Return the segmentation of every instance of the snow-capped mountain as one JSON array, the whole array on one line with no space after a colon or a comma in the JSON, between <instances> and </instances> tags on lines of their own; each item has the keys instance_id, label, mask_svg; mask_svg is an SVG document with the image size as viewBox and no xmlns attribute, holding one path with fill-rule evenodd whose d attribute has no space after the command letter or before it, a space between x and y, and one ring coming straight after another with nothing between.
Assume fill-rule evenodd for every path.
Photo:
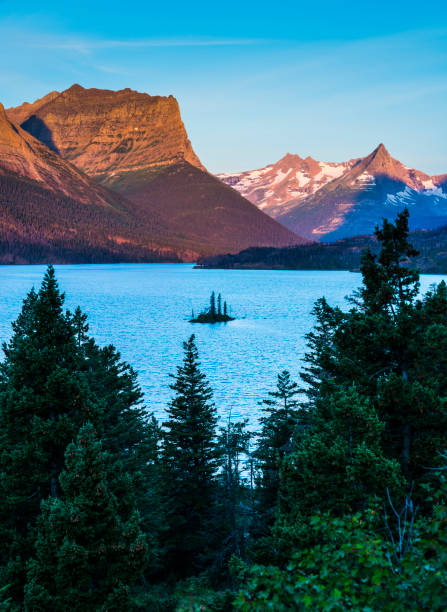
<instances>
[{"instance_id":1,"label":"snow-capped mountain","mask_svg":"<svg viewBox=\"0 0 447 612\"><path fill-rule=\"evenodd\" d=\"M376 224L384 217L394 217L397 211L407 206L410 211L411 229L430 229L447 224L447 175L431 176L406 166L391 156L382 143L368 156L341 163L319 162L311 158L302 159L297 155L288 154L278 162L263 169L235 174L218 175L220 179L231 185L258 206L291 229L311 239L328 241L360 234L372 233Z\"/></svg>"},{"instance_id":2,"label":"snow-capped mountain","mask_svg":"<svg viewBox=\"0 0 447 612\"><path fill-rule=\"evenodd\" d=\"M277 162L260 169L231 174L217 174L222 181L236 189L247 199L269 214L274 217L284 214L288 208L288 202L297 199L302 199L314 193L330 181L341 176L350 169L356 160L339 163L317 161L310 157L302 158L298 155L288 153Z\"/></svg>"}]
</instances>

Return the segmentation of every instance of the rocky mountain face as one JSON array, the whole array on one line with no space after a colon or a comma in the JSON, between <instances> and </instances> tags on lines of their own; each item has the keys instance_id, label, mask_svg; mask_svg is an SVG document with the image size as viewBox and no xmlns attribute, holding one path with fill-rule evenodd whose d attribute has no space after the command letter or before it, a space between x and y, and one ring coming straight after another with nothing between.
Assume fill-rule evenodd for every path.
<instances>
[{"instance_id":1,"label":"rocky mountain face","mask_svg":"<svg viewBox=\"0 0 447 612\"><path fill-rule=\"evenodd\" d=\"M9 117L63 158L71 162L92 177L104 183L112 184L123 179L129 173L145 171L155 171L165 166L184 161L201 168L201 163L193 150L181 118L178 103L174 97L152 96L127 89L116 92L107 90L85 89L79 85L74 85L62 93L53 92L32 104L25 104L7 111Z\"/></svg>"},{"instance_id":2,"label":"rocky mountain face","mask_svg":"<svg viewBox=\"0 0 447 612\"><path fill-rule=\"evenodd\" d=\"M13 173L40 183L42 187L56 193L65 195L85 204L108 206L120 206L122 198L106 189L50 150L45 145L8 119L4 107L0 104L0 174Z\"/></svg>"},{"instance_id":3,"label":"rocky mountain face","mask_svg":"<svg viewBox=\"0 0 447 612\"><path fill-rule=\"evenodd\" d=\"M75 85L62 93L53 92L33 103L2 111L2 120L8 127L0 132L0 173L8 174L2 185L10 206L14 204L12 184L19 176L21 181L18 211L26 205L24 178L32 183L32 193L28 194L28 202L33 202L35 217L28 218L28 223L41 223L40 214L47 218L49 213L44 202L65 197L71 201L65 204L65 219L59 216L62 206L53 213L61 232L66 230L84 240L88 227L78 217L86 214L79 204L117 207L123 227L113 226L117 219L97 222L106 224L115 251L128 253L123 260L148 261L162 258L192 260L202 255L220 252L234 252L252 245L289 245L305 241L258 209L240 195L207 172L194 152L181 119L177 101L172 97L151 96L126 89L118 92L85 88ZM51 231L46 227L45 236L51 244ZM52 197L45 200L42 193L52 192Z\"/></svg>"},{"instance_id":4,"label":"rocky mountain face","mask_svg":"<svg viewBox=\"0 0 447 612\"><path fill-rule=\"evenodd\" d=\"M382 143L368 156L337 164L320 162L307 158L303 160L297 156L287 155L275 165L256 171L234 175L220 175L221 180L232 185L261 208L288 227L311 239L327 241L363 234L371 234L376 224L384 217L394 217L397 211L407 206L410 211L410 225L412 229L431 229L447 224L447 175L432 176L405 166L390 155Z\"/></svg>"},{"instance_id":5,"label":"rocky mountain face","mask_svg":"<svg viewBox=\"0 0 447 612\"><path fill-rule=\"evenodd\" d=\"M133 204L117 193L113 192L99 184L8 119L0 103L0 263L11 263L121 261L178 261L178 249L188 250L188 243L175 236L156 218L151 225L144 226L135 219Z\"/></svg>"}]
</instances>

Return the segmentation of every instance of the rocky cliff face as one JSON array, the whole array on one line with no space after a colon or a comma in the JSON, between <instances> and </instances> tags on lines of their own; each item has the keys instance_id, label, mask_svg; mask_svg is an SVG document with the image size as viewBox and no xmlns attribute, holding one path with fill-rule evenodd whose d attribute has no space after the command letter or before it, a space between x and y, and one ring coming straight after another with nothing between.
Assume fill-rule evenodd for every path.
<instances>
[{"instance_id":1,"label":"rocky cliff face","mask_svg":"<svg viewBox=\"0 0 447 612\"><path fill-rule=\"evenodd\" d=\"M259 210L234 190L224 185L205 170L193 150L181 119L177 101L172 97L154 97L127 89L117 92L85 88L75 85L62 93L54 92L35 102L6 110L10 119L21 120L21 127L16 129L23 143L16 143L4 154L5 166L17 172L17 151L21 148L39 150L38 160L22 167L22 175L37 181L46 189L54 185L54 190L79 201L87 202L94 198L94 190L115 197L126 212L127 231L115 229L110 235L120 241L120 248L132 252L135 261L141 260L138 244L148 258L147 249L193 261L199 255L221 252L234 252L252 245L285 245L298 243L304 240ZM57 165L67 173L76 173L89 184L83 197L73 181L58 180ZM51 172L40 166L43 159L47 159ZM77 220L72 230L76 233L79 229Z\"/></svg>"},{"instance_id":2,"label":"rocky cliff face","mask_svg":"<svg viewBox=\"0 0 447 612\"><path fill-rule=\"evenodd\" d=\"M0 263L66 263L130 261L177 261L179 256L187 257L190 252L190 244L181 237L172 234L154 214L145 224L135 218L134 205L119 194L109 190L92 179L52 151L45 145L8 119L0 103Z\"/></svg>"},{"instance_id":3,"label":"rocky cliff face","mask_svg":"<svg viewBox=\"0 0 447 612\"><path fill-rule=\"evenodd\" d=\"M152 96L127 89L116 92L107 90L85 89L79 85L74 85L62 93L53 92L32 104L25 104L7 111L9 117L63 158L70 161L92 177L108 185L125 180L129 173L153 171L184 160L202 169L202 164L194 152L181 119L178 103L174 97Z\"/></svg>"},{"instance_id":4,"label":"rocky cliff face","mask_svg":"<svg viewBox=\"0 0 447 612\"><path fill-rule=\"evenodd\" d=\"M165 228L165 234L175 236L187 245L192 258L204 252L235 251L250 245L286 245L304 241L292 232L263 213L233 190L223 184L207 172L194 152L181 119L178 103L173 97L150 96L127 89L116 92L106 90L88 89L75 85L58 95L50 94L30 105L24 105L7 111L9 117L23 119L21 127L37 138L60 157L69 161L92 178L121 195L133 204L132 216L142 226L152 226L154 218Z\"/></svg>"},{"instance_id":5,"label":"rocky cliff face","mask_svg":"<svg viewBox=\"0 0 447 612\"><path fill-rule=\"evenodd\" d=\"M298 156L287 155L276 164L257 171L251 171L235 175L219 175L224 182L229 183L261 208L292 230L311 239L328 241L361 234L370 234L382 217L394 217L397 211L407 206L410 211L410 226L414 229L431 229L447 223L447 181L445 175L433 177L415 169L409 168L391 156L381 143L370 155L341 163L318 162L310 158L303 159Z\"/></svg>"},{"instance_id":6,"label":"rocky cliff face","mask_svg":"<svg viewBox=\"0 0 447 612\"><path fill-rule=\"evenodd\" d=\"M8 119L3 106L0 103L0 174L13 173L37 182L45 189L67 196L85 204L91 204L107 206L118 206L121 198L116 194L111 193L72 165L50 150L45 145Z\"/></svg>"}]
</instances>

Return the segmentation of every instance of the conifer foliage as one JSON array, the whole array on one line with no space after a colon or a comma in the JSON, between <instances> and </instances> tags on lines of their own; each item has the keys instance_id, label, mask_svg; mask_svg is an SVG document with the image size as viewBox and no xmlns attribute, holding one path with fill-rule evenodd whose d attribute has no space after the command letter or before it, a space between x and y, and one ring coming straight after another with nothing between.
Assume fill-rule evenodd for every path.
<instances>
[{"instance_id":1,"label":"conifer foliage","mask_svg":"<svg viewBox=\"0 0 447 612\"><path fill-rule=\"evenodd\" d=\"M11 594L19 584L23 584L25 566L30 553L30 530L40 511L40 502L49 496L56 497L60 494L58 477L63 468L65 447L76 435L79 428L92 414L94 408L89 390L82 377L70 315L63 312L64 295L60 293L53 268L49 266L38 294L31 290L24 302L21 314L13 325L13 335L9 343L4 346L5 358L0 368L0 482L2 503L0 524L2 542L1 563L7 576L6 581L11 583Z\"/></svg>"},{"instance_id":2,"label":"conifer foliage","mask_svg":"<svg viewBox=\"0 0 447 612\"><path fill-rule=\"evenodd\" d=\"M78 611L125 610L130 608L129 586L142 576L147 554L147 546L140 528L140 518L135 504L132 479L123 471L119 461L114 460L103 448L95 433L93 425L87 424L80 430L76 440L67 447L65 458L65 468L60 476L61 498L49 498L42 503L42 511L37 523L37 533L35 543L35 556L29 564L28 581L25 591L25 606L30 612L48 610L53 612Z\"/></svg>"},{"instance_id":3,"label":"conifer foliage","mask_svg":"<svg viewBox=\"0 0 447 612\"><path fill-rule=\"evenodd\" d=\"M201 372L199 359L194 334L184 344L184 355L183 364L177 368L171 388L174 392L174 396L167 409L168 419L164 424L163 441L163 458L166 495L167 518L169 527L166 539L168 551L169 564L173 571L180 574L187 574L204 567L209 560L210 546L215 536L212 523L215 514L218 460L218 448L216 438L216 426L217 420L216 409L212 401L212 393L205 375Z\"/></svg>"},{"instance_id":4,"label":"conifer foliage","mask_svg":"<svg viewBox=\"0 0 447 612\"><path fill-rule=\"evenodd\" d=\"M299 410L299 402L297 398L299 391L298 384L291 379L290 372L284 370L277 376L277 385L274 391L269 392L269 397L261 402L262 411L267 414L259 419L262 426L255 455L258 461L258 468L261 474L258 493L264 517L269 523L272 519L277 502L279 486L279 470L281 461L287 452L291 450L292 435L300 422L304 427L304 413Z\"/></svg>"},{"instance_id":5,"label":"conifer foliage","mask_svg":"<svg viewBox=\"0 0 447 612\"><path fill-rule=\"evenodd\" d=\"M113 347L100 348L88 336L86 318L79 309L73 314L63 311L64 295L60 292L53 267L49 266L39 292L31 290L24 301L21 313L13 325L13 337L4 347L5 358L0 367L0 535L0 579L12 600L11 609L20 608L23 602L27 568L30 559L35 553L35 529L43 507L47 508L65 498L67 491L62 489L60 477L66 466L66 448L76 438L81 428L89 422L93 424L105 451L121 462L123 471L132 479L137 508L142 512L142 520L148 526L156 524L162 517L153 465L158 459L157 441L158 431L147 417L141 405L141 394L134 374L127 364L121 362L118 354ZM157 557L156 537L151 534L148 561L153 564ZM124 495L120 481L115 479L109 483L112 495Z\"/></svg>"}]
</instances>

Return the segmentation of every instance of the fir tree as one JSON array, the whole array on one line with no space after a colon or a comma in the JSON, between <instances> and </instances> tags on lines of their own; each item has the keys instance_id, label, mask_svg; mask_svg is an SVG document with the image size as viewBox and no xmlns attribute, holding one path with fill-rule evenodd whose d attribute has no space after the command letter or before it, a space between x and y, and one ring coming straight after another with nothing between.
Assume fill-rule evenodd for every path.
<instances>
[{"instance_id":1,"label":"fir tree","mask_svg":"<svg viewBox=\"0 0 447 612\"><path fill-rule=\"evenodd\" d=\"M140 521L133 494L133 483L118 461L113 461L110 455L103 450L91 424L87 424L80 431L76 441L69 445L66 452L65 468L60 477L62 498L50 498L42 503L42 513L38 520L35 544L35 557L28 563L28 582L25 589L25 610L64 612L68 610L78 611L121 610L130 609L130 587L141 578L147 554L147 546L140 527Z\"/></svg>"},{"instance_id":2,"label":"fir tree","mask_svg":"<svg viewBox=\"0 0 447 612\"><path fill-rule=\"evenodd\" d=\"M318 329L310 337L310 351L306 358L308 366L305 380L311 384L310 399L330 395L342 386L347 388L354 383L358 392L371 400L378 416L385 425L383 436L383 448L386 456L400 460L403 472L409 481L423 477L425 466L437 466L438 454L447 445L447 391L446 364L442 355L447 352L447 292L445 284L441 283L422 298L418 297L420 275L407 264L415 252L408 241L408 212L399 213L395 224L384 221L383 227L375 232L382 247L378 257L366 251L362 260L363 285L350 302L354 305L348 313L320 302L318 306Z\"/></svg>"},{"instance_id":3,"label":"fir tree","mask_svg":"<svg viewBox=\"0 0 447 612\"><path fill-rule=\"evenodd\" d=\"M211 294L210 299L210 314L213 319L216 315L216 305L215 294L214 290Z\"/></svg>"},{"instance_id":4,"label":"fir tree","mask_svg":"<svg viewBox=\"0 0 447 612\"><path fill-rule=\"evenodd\" d=\"M175 395L167 409L169 419L164 423L163 442L163 457L166 494L167 519L169 528L166 539L170 569L179 574L187 574L204 568L211 555L210 545L214 538L212 523L214 515L216 495L216 473L218 465L218 451L216 441L216 410L212 400L212 392L200 367L197 349L193 334L188 341L184 343L184 357L183 364L177 368L177 374L173 377L176 381L170 386Z\"/></svg>"},{"instance_id":5,"label":"fir tree","mask_svg":"<svg viewBox=\"0 0 447 612\"><path fill-rule=\"evenodd\" d=\"M222 524L224 536L221 546L220 554L223 562L227 562L233 554L244 556L245 541L250 522L250 514L247 507L249 493L243 473L244 462L249 452L249 446L251 435L246 429L248 423L248 419L238 422L232 422L230 413L226 426L220 428L218 438L218 445L220 457L219 490Z\"/></svg>"},{"instance_id":6,"label":"fir tree","mask_svg":"<svg viewBox=\"0 0 447 612\"><path fill-rule=\"evenodd\" d=\"M304 416L298 408L299 404L297 397L300 392L297 383L291 380L289 371L285 370L278 374L276 389L268 393L269 397L261 402L262 409L267 415L260 418L260 422L262 426L255 455L261 475L258 485L258 495L262 509L263 521L269 524L273 518L278 501L279 479L279 470L281 461L285 454L291 450L291 440L295 429L300 422L304 426Z\"/></svg>"},{"instance_id":7,"label":"fir tree","mask_svg":"<svg viewBox=\"0 0 447 612\"><path fill-rule=\"evenodd\" d=\"M221 295L219 292L217 302L218 306L217 309L217 313L219 317L222 315L222 300Z\"/></svg>"},{"instance_id":8,"label":"fir tree","mask_svg":"<svg viewBox=\"0 0 447 612\"><path fill-rule=\"evenodd\" d=\"M283 547L288 550L307 543L309 533L308 524L310 517L321 512L329 511L339 516L365 510L370 502L385 495L387 489L397 496L404 492L404 484L398 461L385 457L382 447L383 424L378 417L371 402L363 397L353 388L343 389L324 399L318 400L311 429L304 432L297 439L294 451L284 459L281 472L280 514L276 527L276 535L281 535Z\"/></svg>"},{"instance_id":9,"label":"fir tree","mask_svg":"<svg viewBox=\"0 0 447 612\"><path fill-rule=\"evenodd\" d=\"M158 571L162 552L160 548L159 535L163 530L165 521L160 478L160 455L159 451L161 433L156 419L148 413L143 403L143 394L138 384L136 372L126 363L122 361L119 353L112 344L101 348L88 335L88 326L83 318L83 332L81 344L82 371L88 382L88 387L95 397L97 415L95 426L101 438L105 450L119 458L127 473L132 474L137 505L151 551L151 555L147 568L148 572ZM77 330L76 320L80 313L76 311L74 317L74 325Z\"/></svg>"},{"instance_id":10,"label":"fir tree","mask_svg":"<svg viewBox=\"0 0 447 612\"><path fill-rule=\"evenodd\" d=\"M31 549L30 531L40 511L40 502L49 496L56 497L60 494L58 478L64 463L64 450L81 425L92 413L94 408L91 395L80 372L78 355L71 316L63 312L64 295L60 293L53 269L50 265L45 275L39 292L31 291L24 302L21 314L13 325L13 335L8 344L4 345L5 359L0 367L0 481L2 501L0 515L2 582L11 585L9 593L17 601L21 601L21 586L24 580L24 568Z\"/></svg>"},{"instance_id":11,"label":"fir tree","mask_svg":"<svg viewBox=\"0 0 447 612\"><path fill-rule=\"evenodd\" d=\"M323 299L316 306L317 326L309 337L310 345L304 377L308 385L310 432L296 439L293 451L282 470L281 513L276 526L282 543L293 542L292 533L305 539L309 517L319 511L330 511L339 515L364 509L372 496L385 498L387 487L395 500L404 494L403 476L409 481L416 481L415 500L424 499L424 493L418 485L427 476L427 468L438 465L440 454L447 444L447 363L444 356L447 352L447 287L442 282L422 298L418 297L419 276L407 263L415 253L408 241L408 213L399 214L395 225L386 221L375 233L383 249L377 257L366 251L362 260L363 284L351 300L351 309L347 312L329 306Z\"/></svg>"},{"instance_id":12,"label":"fir tree","mask_svg":"<svg viewBox=\"0 0 447 612\"><path fill-rule=\"evenodd\" d=\"M50 265L38 294L33 289L24 301L22 311L13 326L13 337L4 348L5 358L0 367L0 493L4 501L0 507L0 537L2 544L0 551L1 583L10 585L8 592L19 606L23 599L24 569L32 550L34 525L40 513L40 502L49 496L60 497L59 476L64 466L64 454L68 443L75 438L80 427L88 421L92 422L103 440L105 450L121 460L127 473L132 473L138 505L149 533L151 551L157 550L156 540L164 522L159 473L159 429L155 422L148 417L141 402L142 396L136 380L136 375L128 365L120 361L119 353L112 347L99 348L89 336L86 318L78 308L74 315L63 312L64 295L59 291L53 269ZM151 563L157 558L151 555Z\"/></svg>"}]
</instances>

